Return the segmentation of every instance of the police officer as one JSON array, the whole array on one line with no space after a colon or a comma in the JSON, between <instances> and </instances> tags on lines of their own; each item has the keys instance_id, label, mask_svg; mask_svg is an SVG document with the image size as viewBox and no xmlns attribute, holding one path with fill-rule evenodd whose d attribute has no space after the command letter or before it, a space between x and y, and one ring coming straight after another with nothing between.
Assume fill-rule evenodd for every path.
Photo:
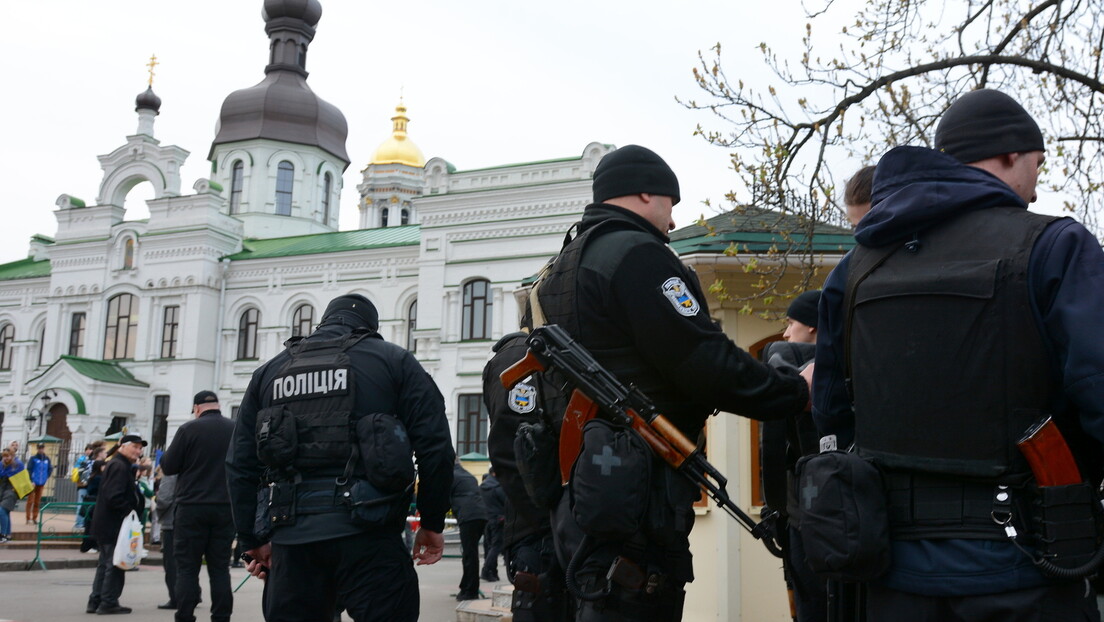
<instances>
[{"instance_id":1,"label":"police officer","mask_svg":"<svg viewBox=\"0 0 1104 622\"><path fill-rule=\"evenodd\" d=\"M354 620L417 620L419 611L418 580L401 535L411 497L414 473L411 452L417 457L422 528L416 536L413 556L419 565L436 563L442 555L444 517L448 509L454 454L442 396L428 374L409 352L380 338L376 308L362 295L348 294L333 299L310 337L289 339L286 350L258 368L244 397L226 462L238 539L252 559L247 567L252 574L267 579L264 609L267 622L301 622L332 619L337 596Z\"/></svg>"},{"instance_id":2,"label":"police officer","mask_svg":"<svg viewBox=\"0 0 1104 622\"><path fill-rule=\"evenodd\" d=\"M857 224L857 245L829 276L821 298L813 415L827 448L852 446L880 466L887 486L892 560L887 574L867 585L867 619L905 622L998 619L1013 622L1048 620L1099 620L1095 599L1081 579L1046 577L1039 569L1046 561L1034 549L1072 536L1086 539L1083 556L1093 553L1092 516L1100 509L1090 497L1099 479L1104 427L1104 317L1104 254L1097 239L1076 221L1030 213L1045 147L1038 124L1011 96L984 88L962 96L946 110L935 131L935 149L899 146L881 157L874 176L873 209ZM1063 509L1068 525L1052 524L1046 539L1033 539L1035 512L1048 512L1046 500L1014 443L1047 413L1053 416L1086 476L1083 501L1074 503L1076 486L1063 488L1069 502Z\"/></svg>"},{"instance_id":3,"label":"police officer","mask_svg":"<svg viewBox=\"0 0 1104 622\"><path fill-rule=\"evenodd\" d=\"M667 232L674 228L672 208L680 199L678 179L661 157L644 147L629 145L605 155L593 173L594 204L586 207L575 237L567 243L538 287L538 299L547 323L561 326L625 383L633 383L656 403L659 410L690 439L696 439L715 408L762 419L785 417L808 408L807 382L793 369L771 369L734 345L710 317L705 298L695 275L669 248ZM608 537L595 536L573 562L580 594L587 596L578 609L578 620L681 620L685 584L693 579L688 536L694 520L693 505L700 491L657 459L651 457L650 496L654 502L639 530ZM572 559L580 549L567 537L557 537L565 559ZM602 475L617 474L620 458L602 463ZM590 510L577 503L571 508L576 519ZM570 528L557 526L557 533L566 534ZM567 503L571 495L565 494L560 503Z\"/></svg>"}]
</instances>

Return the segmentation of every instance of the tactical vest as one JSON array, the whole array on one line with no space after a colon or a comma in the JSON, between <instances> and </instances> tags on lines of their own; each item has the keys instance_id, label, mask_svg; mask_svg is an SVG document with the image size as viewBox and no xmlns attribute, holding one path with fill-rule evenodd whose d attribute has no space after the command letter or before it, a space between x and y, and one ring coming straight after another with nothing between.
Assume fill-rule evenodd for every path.
<instances>
[{"instance_id":1,"label":"tactical vest","mask_svg":"<svg viewBox=\"0 0 1104 622\"><path fill-rule=\"evenodd\" d=\"M1052 219L1012 207L971 212L917 234L911 241L888 248L856 247L851 259L845 295L847 313L845 343L855 416L855 442L860 451L891 471L962 478L993 483L1023 479L1028 469L1014 442L1049 408L1055 387L1047 350L1032 312L1028 284L1028 263L1035 241Z\"/></svg>"},{"instance_id":2,"label":"tactical vest","mask_svg":"<svg viewBox=\"0 0 1104 622\"><path fill-rule=\"evenodd\" d=\"M353 454L353 427L356 421L354 375L347 351L371 332L355 331L341 338L329 340L288 340L290 359L277 372L272 382L265 387L269 394L266 400L270 405L260 410L256 421L258 456L271 469L319 475L339 475L345 470Z\"/></svg>"},{"instance_id":3,"label":"tactical vest","mask_svg":"<svg viewBox=\"0 0 1104 622\"><path fill-rule=\"evenodd\" d=\"M601 235L618 231L618 224L621 229L636 230L631 224L621 220L609 219L599 223L572 239L565 240L565 245L540 283L539 300L548 324L556 324L563 328L575 339L581 340L583 336L579 321L581 314L579 303L578 273L583 254L588 244ZM610 346L600 347L588 342L585 346L598 361L620 378L632 378L634 384L645 394L653 397L666 387L666 383L652 368L644 364L643 358L630 342L620 346Z\"/></svg>"}]
</instances>

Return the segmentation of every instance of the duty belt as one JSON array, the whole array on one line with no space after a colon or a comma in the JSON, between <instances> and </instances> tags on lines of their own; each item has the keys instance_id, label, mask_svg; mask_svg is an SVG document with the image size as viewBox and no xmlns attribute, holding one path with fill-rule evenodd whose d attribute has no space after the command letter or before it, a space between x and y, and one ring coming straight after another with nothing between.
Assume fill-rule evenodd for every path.
<instances>
[{"instance_id":1,"label":"duty belt","mask_svg":"<svg viewBox=\"0 0 1104 622\"><path fill-rule=\"evenodd\" d=\"M348 511L348 507L342 500L336 478L304 480L296 484L296 511L298 515L332 513L330 512Z\"/></svg>"},{"instance_id":2,"label":"duty belt","mask_svg":"<svg viewBox=\"0 0 1104 622\"><path fill-rule=\"evenodd\" d=\"M1006 536L999 519L1014 513L1023 516L1021 512L1013 512L1016 495L1023 489L990 483L964 482L946 478L884 470L883 474L887 492L891 534L894 539L965 538L1003 540Z\"/></svg>"}]
</instances>

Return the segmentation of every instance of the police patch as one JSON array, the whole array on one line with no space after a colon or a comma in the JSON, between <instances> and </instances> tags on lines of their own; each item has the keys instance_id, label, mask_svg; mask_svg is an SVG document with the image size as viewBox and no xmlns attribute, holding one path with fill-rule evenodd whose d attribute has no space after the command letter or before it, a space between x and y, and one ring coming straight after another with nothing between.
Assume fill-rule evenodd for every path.
<instances>
[{"instance_id":1,"label":"police patch","mask_svg":"<svg viewBox=\"0 0 1104 622\"><path fill-rule=\"evenodd\" d=\"M681 278L677 277L673 277L666 280L661 287L663 294L667 297L678 312L683 315L689 317L696 315L700 309L700 305Z\"/></svg>"},{"instance_id":2,"label":"police patch","mask_svg":"<svg viewBox=\"0 0 1104 622\"><path fill-rule=\"evenodd\" d=\"M536 406L537 391L533 386L523 383L518 383L510 392L508 399L508 405L510 409L520 414L524 414L532 412Z\"/></svg>"}]
</instances>

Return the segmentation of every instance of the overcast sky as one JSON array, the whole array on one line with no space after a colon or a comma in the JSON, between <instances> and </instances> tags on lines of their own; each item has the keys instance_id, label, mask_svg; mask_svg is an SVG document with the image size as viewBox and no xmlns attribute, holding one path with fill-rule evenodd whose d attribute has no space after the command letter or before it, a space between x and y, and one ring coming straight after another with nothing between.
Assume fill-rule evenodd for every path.
<instances>
[{"instance_id":1,"label":"overcast sky","mask_svg":"<svg viewBox=\"0 0 1104 622\"><path fill-rule=\"evenodd\" d=\"M378 145L390 135L393 110L402 91L410 118L409 135L427 157L442 156L461 170L580 155L587 142L646 145L661 154L680 176L683 198L675 213L678 226L690 224L703 210L701 201L710 197L717 204L734 183L726 152L692 135L697 122L716 125L710 115L683 109L673 97L695 98L699 93L690 73L700 51L722 42L730 78L765 79L758 49L761 40L777 45L800 37L804 22L798 2L745 3L732 0L561 0L554 2L411 0L404 2L323 0L323 14L306 61L312 90L342 110L349 124L348 152L352 161L343 178L341 229L357 227L356 184ZM0 157L7 220L0 232L0 263L23 258L31 235L56 233L55 199L64 192L94 203L102 174L95 156L117 149L137 127L134 99L146 86L149 55L159 57L153 88L163 101L154 132L162 144L176 144L191 152L182 172L182 193L189 194L196 179L209 175L207 156L222 101L231 92L260 82L269 52L259 0L100 0L37 0L6 3L8 51L0 62L9 86L4 89ZM128 219L149 216L141 201L128 200ZM153 192L137 187L130 198Z\"/></svg>"}]
</instances>

